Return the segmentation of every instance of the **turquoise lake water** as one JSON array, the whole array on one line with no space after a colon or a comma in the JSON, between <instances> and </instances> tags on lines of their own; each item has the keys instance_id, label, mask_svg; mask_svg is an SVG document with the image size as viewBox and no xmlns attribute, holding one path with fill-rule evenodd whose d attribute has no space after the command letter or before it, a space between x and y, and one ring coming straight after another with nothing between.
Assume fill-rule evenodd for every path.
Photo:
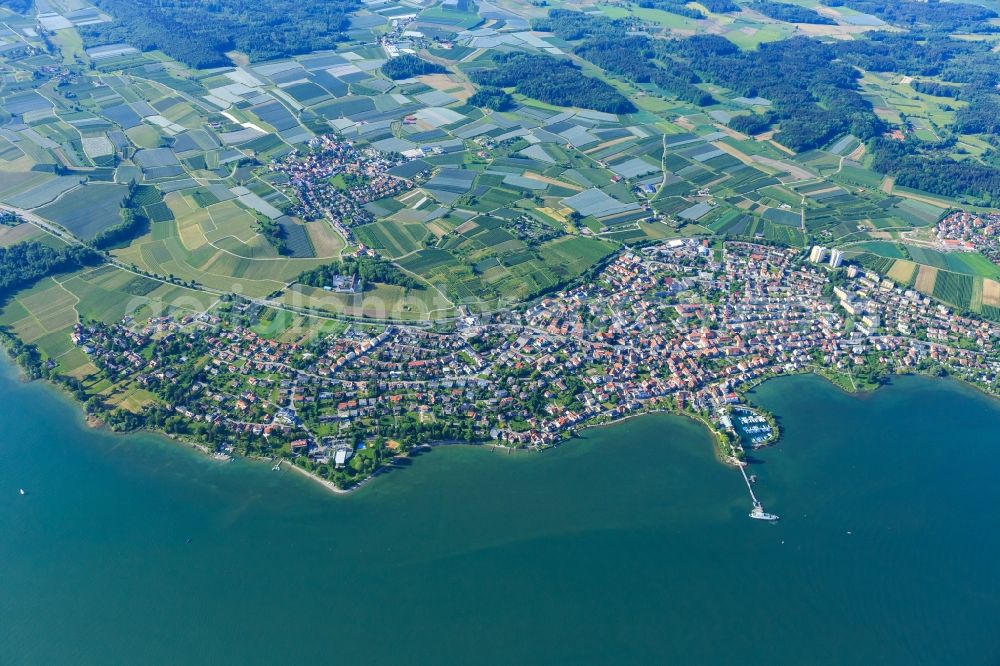
<instances>
[{"instance_id":1,"label":"turquoise lake water","mask_svg":"<svg viewBox=\"0 0 1000 666\"><path fill-rule=\"evenodd\" d=\"M850 397L815 376L775 380L758 389L752 399L779 414L784 434L781 445L760 455L758 494L783 520L773 525L748 520L749 500L739 473L716 462L707 432L689 420L655 415L586 433L583 438L543 454L505 455L471 447L439 447L349 496L335 496L297 474L243 461L224 464L152 435L116 436L84 428L78 408L42 383L22 384L5 362L0 377L0 664L215 663L577 663L983 665L1000 663L1000 497L1000 404L954 381L904 378L872 394Z\"/></svg>"}]
</instances>

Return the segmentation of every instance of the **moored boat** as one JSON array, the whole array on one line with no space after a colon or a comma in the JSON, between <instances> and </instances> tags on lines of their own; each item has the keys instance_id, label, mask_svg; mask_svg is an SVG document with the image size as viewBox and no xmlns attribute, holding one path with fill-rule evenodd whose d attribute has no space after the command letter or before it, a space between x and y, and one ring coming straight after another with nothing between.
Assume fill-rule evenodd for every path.
<instances>
[{"instance_id":1,"label":"moored boat","mask_svg":"<svg viewBox=\"0 0 1000 666\"><path fill-rule=\"evenodd\" d=\"M761 520L771 522L779 521L779 516L766 512L760 503L755 503L752 511L750 512L749 517L756 520Z\"/></svg>"}]
</instances>

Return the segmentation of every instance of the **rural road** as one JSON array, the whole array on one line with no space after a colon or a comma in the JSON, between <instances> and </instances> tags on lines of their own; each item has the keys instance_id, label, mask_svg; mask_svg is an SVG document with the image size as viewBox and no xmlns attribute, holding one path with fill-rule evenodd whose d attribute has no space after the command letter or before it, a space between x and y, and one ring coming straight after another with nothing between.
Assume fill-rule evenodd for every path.
<instances>
[{"instance_id":1,"label":"rural road","mask_svg":"<svg viewBox=\"0 0 1000 666\"><path fill-rule=\"evenodd\" d=\"M432 322L406 322L398 320L355 316L327 312L289 305L275 300L240 296L246 300L258 305L295 314L323 319L367 324L390 325L405 328L426 329L434 323L453 321L458 317L437 319ZM27 222L71 245L87 245L83 241L64 229L26 210L0 203L0 210L12 212ZM130 265L120 261L108 253L104 253L106 262L124 271L166 284L177 285L178 283L156 275L140 272ZM182 284L181 286L217 297L229 296L233 293L197 284L194 288Z\"/></svg>"}]
</instances>

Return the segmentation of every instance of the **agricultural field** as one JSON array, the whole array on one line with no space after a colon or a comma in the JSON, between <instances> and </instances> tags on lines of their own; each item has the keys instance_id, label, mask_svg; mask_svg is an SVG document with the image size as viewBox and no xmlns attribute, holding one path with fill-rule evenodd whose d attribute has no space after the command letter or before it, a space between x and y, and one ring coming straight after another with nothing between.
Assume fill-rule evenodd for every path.
<instances>
[{"instance_id":1,"label":"agricultural field","mask_svg":"<svg viewBox=\"0 0 1000 666\"><path fill-rule=\"evenodd\" d=\"M29 224L22 224L15 226L10 226L0 225L0 247L8 247L17 243L33 240L40 240L48 238L52 238L33 225Z\"/></svg>"},{"instance_id":2,"label":"agricultural field","mask_svg":"<svg viewBox=\"0 0 1000 666\"><path fill-rule=\"evenodd\" d=\"M899 284L907 286L911 286L915 279L916 272L918 269L918 265L910 261L902 260L896 260L886 273L887 277Z\"/></svg>"},{"instance_id":3,"label":"agricultural field","mask_svg":"<svg viewBox=\"0 0 1000 666\"><path fill-rule=\"evenodd\" d=\"M984 305L989 309L1000 294L1000 268L984 256L975 252L942 252L930 248L908 244L883 241L867 241L852 245L845 255L857 261L866 268L887 276L899 285L909 287L959 309L982 314Z\"/></svg>"},{"instance_id":4,"label":"agricultural field","mask_svg":"<svg viewBox=\"0 0 1000 666\"><path fill-rule=\"evenodd\" d=\"M0 325L7 327L25 342L36 345L45 356L54 360L66 374L86 374L89 366L86 356L68 339L72 328L78 322L95 321L114 323L127 314L141 319L177 311L184 311L195 314L211 307L215 299L201 292L159 282L106 265L72 274L59 275L42 280L29 289L20 292L0 309Z\"/></svg>"},{"instance_id":5,"label":"agricultural field","mask_svg":"<svg viewBox=\"0 0 1000 666\"><path fill-rule=\"evenodd\" d=\"M908 260L919 265L925 265L958 273L995 279L1000 276L1000 267L998 267L981 254L974 252L944 252L920 246L882 241L868 241L851 246L850 253L869 253L891 259Z\"/></svg>"},{"instance_id":6,"label":"agricultural field","mask_svg":"<svg viewBox=\"0 0 1000 666\"><path fill-rule=\"evenodd\" d=\"M447 316L455 314L452 304L431 289L406 289L391 285L378 285L359 294L348 294L334 293L302 285L297 285L283 294L281 302L295 307L340 314L354 317L387 320L412 321L430 319L432 315ZM274 332L281 331L281 336L287 333L276 327Z\"/></svg>"},{"instance_id":7,"label":"agricultural field","mask_svg":"<svg viewBox=\"0 0 1000 666\"><path fill-rule=\"evenodd\" d=\"M122 203L127 193L128 187L122 184L93 182L81 185L65 193L55 201L34 211L38 215L63 227L77 237L86 240L91 240L102 231L121 222L120 213Z\"/></svg>"},{"instance_id":8,"label":"agricultural field","mask_svg":"<svg viewBox=\"0 0 1000 666\"><path fill-rule=\"evenodd\" d=\"M899 187L873 171L863 141L844 130L799 153L778 142L773 130L751 137L728 127L733 119L774 109L769 99L744 97L717 84L698 84L713 97L706 107L683 101L648 83L637 84L577 58L583 72L635 102L617 113L545 103L512 90L511 103L495 108L473 105L477 71L494 66L493 56L514 51L562 58L579 42L530 28L529 22L548 11L521 1L463 10L435 2L413 6L393 2L358 10L345 41L323 51L199 70L123 44L89 48L73 26L60 28L50 54L25 19L10 19L22 42L41 47L32 57L0 57L0 203L27 209L87 242L120 220L120 208L132 182L138 186L130 204L149 221L142 234L111 250L116 260L159 279L180 282L195 290L234 292L254 298L295 298L330 313L364 316L395 306L407 320L452 315L458 303L485 310L537 296L577 278L619 249L673 237L749 239L802 248L815 244L843 248L851 258L939 297L988 303L1000 271L981 255L943 254L899 243L905 233L933 226L956 202ZM629 20L651 35L680 37L708 31L745 50L800 34L835 40L857 39L881 23L844 7L797 1L830 20L815 24L794 24L766 16L750 7L718 14L692 3L704 19L657 9L569 1L559 5ZM300 185L274 165L308 152L328 135L377 155L404 155L390 173L407 185L366 199L360 215L307 214L300 205ZM865 71L860 91L882 118L908 118L917 137L936 141L965 102L922 94L903 75ZM390 285L378 285L359 299L308 290L295 282L303 272L356 253L363 245L422 286L405 293ZM400 53L400 45L439 67L434 73L393 80L381 68ZM342 170L324 175L325 184L345 193L358 184ZM958 138L965 155L980 156L988 146L974 136ZM0 231L0 246L39 235L30 229ZM929 269L973 278L971 297L963 278L938 282ZM92 308L102 320L116 312ZM74 277L65 288L84 287Z\"/></svg>"}]
</instances>

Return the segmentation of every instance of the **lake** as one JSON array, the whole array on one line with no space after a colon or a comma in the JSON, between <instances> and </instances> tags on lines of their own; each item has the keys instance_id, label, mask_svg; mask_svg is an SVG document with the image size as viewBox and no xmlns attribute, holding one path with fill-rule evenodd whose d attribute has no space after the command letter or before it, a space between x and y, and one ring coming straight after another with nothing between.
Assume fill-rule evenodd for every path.
<instances>
[{"instance_id":1,"label":"lake","mask_svg":"<svg viewBox=\"0 0 1000 666\"><path fill-rule=\"evenodd\" d=\"M709 433L690 420L658 414L586 432L583 437L544 453L506 455L481 447L439 447L348 496L336 496L300 475L241 460L223 463L154 435L117 436L84 427L79 407L43 383L22 384L8 363L0 364L0 661L6 664L209 663L473 663L908 664L1000 664L1000 484L996 479L1000 404L955 381L904 377L869 395L849 396L816 376L770 380L751 395L754 402L777 413L784 433L780 445L759 455L757 491L768 509L782 515L777 525L750 520L748 494L739 472L716 462Z\"/></svg>"}]
</instances>

